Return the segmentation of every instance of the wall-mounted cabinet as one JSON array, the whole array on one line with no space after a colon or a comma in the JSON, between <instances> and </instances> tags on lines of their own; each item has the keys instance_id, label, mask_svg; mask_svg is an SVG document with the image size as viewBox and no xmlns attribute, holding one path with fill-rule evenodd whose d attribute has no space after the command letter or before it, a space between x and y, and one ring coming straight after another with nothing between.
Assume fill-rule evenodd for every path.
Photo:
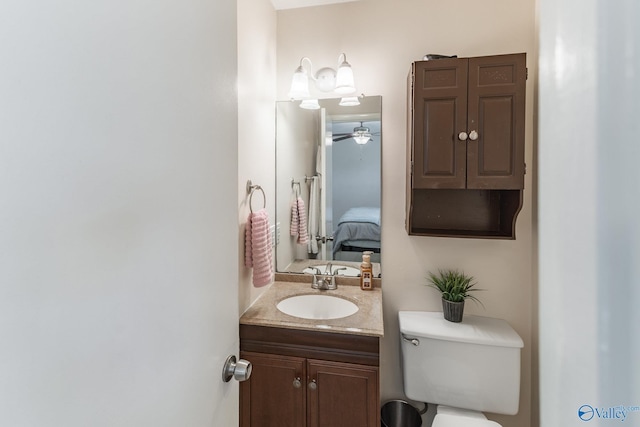
<instances>
[{"instance_id":1,"label":"wall-mounted cabinet","mask_svg":"<svg viewBox=\"0 0 640 427\"><path fill-rule=\"evenodd\" d=\"M409 104L407 158L407 230L410 235L421 235L515 239L515 220L521 208L525 169L524 156L525 121L526 53L470 58L456 58L413 62L409 79Z\"/></svg>"}]
</instances>

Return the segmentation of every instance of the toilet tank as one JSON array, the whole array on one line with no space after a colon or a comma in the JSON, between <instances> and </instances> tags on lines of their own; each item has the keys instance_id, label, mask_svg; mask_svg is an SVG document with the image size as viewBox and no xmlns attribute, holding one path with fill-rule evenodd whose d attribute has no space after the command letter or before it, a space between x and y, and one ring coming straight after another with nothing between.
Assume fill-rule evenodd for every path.
<instances>
[{"instance_id":1,"label":"toilet tank","mask_svg":"<svg viewBox=\"0 0 640 427\"><path fill-rule=\"evenodd\" d=\"M520 355L523 342L521 338L505 320L478 316L465 316L461 323L455 323L444 320L442 312L399 311L404 390L407 397L416 401L445 405L477 411L514 415L518 412L520 385Z\"/></svg>"}]
</instances>

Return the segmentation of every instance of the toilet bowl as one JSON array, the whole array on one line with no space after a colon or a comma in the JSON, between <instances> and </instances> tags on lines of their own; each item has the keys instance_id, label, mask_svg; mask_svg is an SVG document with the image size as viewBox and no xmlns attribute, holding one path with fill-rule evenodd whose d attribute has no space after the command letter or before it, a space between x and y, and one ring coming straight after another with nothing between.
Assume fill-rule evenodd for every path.
<instances>
[{"instance_id":1,"label":"toilet bowl","mask_svg":"<svg viewBox=\"0 0 640 427\"><path fill-rule=\"evenodd\" d=\"M484 416L483 411L502 414L514 415L518 412L520 385L520 356L523 341L505 320L479 316L465 316L462 323L455 323L444 320L442 312L400 311L399 318L404 392L409 399L439 405L432 427L501 427L498 423L489 420Z\"/></svg>"}]
</instances>

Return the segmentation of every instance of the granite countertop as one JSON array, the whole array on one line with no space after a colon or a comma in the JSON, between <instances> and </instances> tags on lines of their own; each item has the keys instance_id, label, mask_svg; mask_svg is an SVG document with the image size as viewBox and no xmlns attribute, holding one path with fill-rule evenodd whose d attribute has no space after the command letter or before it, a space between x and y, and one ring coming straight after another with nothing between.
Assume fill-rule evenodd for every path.
<instances>
[{"instance_id":1,"label":"granite countertop","mask_svg":"<svg viewBox=\"0 0 640 427\"><path fill-rule=\"evenodd\" d=\"M339 285L337 290L320 291L311 288L310 277L309 283L278 281L274 282L254 303L240 318L240 324L266 326L348 334L383 337L382 292L380 286L364 292L359 286L347 285ZM278 310L275 306L282 300L292 296L318 294L340 297L348 300L358 305L359 309L355 314L340 319L305 319L288 315Z\"/></svg>"}]
</instances>

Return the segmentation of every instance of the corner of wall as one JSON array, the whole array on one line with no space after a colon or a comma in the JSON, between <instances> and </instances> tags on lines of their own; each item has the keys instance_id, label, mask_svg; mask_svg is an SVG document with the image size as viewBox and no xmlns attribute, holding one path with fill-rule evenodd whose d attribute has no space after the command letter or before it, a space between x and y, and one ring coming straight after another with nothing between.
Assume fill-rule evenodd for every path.
<instances>
[{"instance_id":1,"label":"corner of wall","mask_svg":"<svg viewBox=\"0 0 640 427\"><path fill-rule=\"evenodd\" d=\"M238 264L239 273L238 294L239 313L243 313L261 294L265 288L254 288L251 281L251 270L244 267L244 233L246 220L250 210L246 186L247 179L262 187L266 196L265 204L272 223L275 217L275 127L276 73L276 12L269 0L238 0L238 164L238 237L239 241ZM261 202L254 197L254 205Z\"/></svg>"}]
</instances>

